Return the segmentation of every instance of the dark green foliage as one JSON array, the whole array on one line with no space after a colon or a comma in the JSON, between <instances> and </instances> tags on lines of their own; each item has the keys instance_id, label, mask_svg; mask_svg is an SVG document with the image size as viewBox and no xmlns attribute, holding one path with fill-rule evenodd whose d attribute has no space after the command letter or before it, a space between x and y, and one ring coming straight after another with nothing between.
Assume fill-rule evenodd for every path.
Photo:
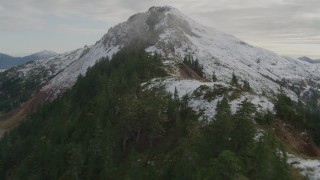
<instances>
[{"instance_id":1,"label":"dark green foliage","mask_svg":"<svg viewBox=\"0 0 320 180\"><path fill-rule=\"evenodd\" d=\"M39 68L33 70L30 74L24 76L18 73L15 68L0 74L0 114L8 112L18 107L23 103L32 97L32 95L38 91L46 80L48 76L48 72L46 70Z\"/></svg>"},{"instance_id":2,"label":"dark green foliage","mask_svg":"<svg viewBox=\"0 0 320 180\"><path fill-rule=\"evenodd\" d=\"M242 159L243 159L244 163L245 172L249 173L249 172L251 168L251 161L250 157L252 156L252 148L254 144L255 128L253 123L254 121L255 106L246 100L242 101L237 112L236 113L234 119L235 119L234 126L234 130L231 137L232 144L234 151L240 154Z\"/></svg>"},{"instance_id":3,"label":"dark green foliage","mask_svg":"<svg viewBox=\"0 0 320 180\"><path fill-rule=\"evenodd\" d=\"M221 102L218 103L216 111L215 119L202 129L201 137L196 145L196 151L201 162L204 163L205 167L201 169L202 174L201 178L206 179L256 179L263 174L262 169L256 167L263 168L263 166L257 166L256 163L259 163L259 159L271 166L264 171L274 173L274 177L278 177L275 179L290 179L289 167L286 163L286 157L283 156L277 153L279 150L283 153L282 147L273 136L271 141L268 134L262 135L257 144L254 140L255 134L254 119L255 109L252 103L245 100L241 103L238 110L234 116L231 115L230 104L229 106L227 96L224 96ZM264 157L264 152L260 149L263 149L268 155ZM269 178L267 176L263 178Z\"/></svg>"},{"instance_id":4,"label":"dark green foliage","mask_svg":"<svg viewBox=\"0 0 320 180\"><path fill-rule=\"evenodd\" d=\"M253 142L253 138L255 134L255 129L253 124L254 120L255 106L251 103L246 100L243 100L239 106L239 110L236 112L235 117L235 121L234 130L232 138L233 144L236 152L242 151L246 151L252 146Z\"/></svg>"},{"instance_id":5,"label":"dark green foliage","mask_svg":"<svg viewBox=\"0 0 320 180\"><path fill-rule=\"evenodd\" d=\"M217 78L214 72L213 71L212 77L212 81L215 82L217 81Z\"/></svg>"},{"instance_id":6,"label":"dark green foliage","mask_svg":"<svg viewBox=\"0 0 320 180\"><path fill-rule=\"evenodd\" d=\"M235 75L233 71L231 82L232 85L237 86L238 86L238 79L236 75Z\"/></svg>"},{"instance_id":7,"label":"dark green foliage","mask_svg":"<svg viewBox=\"0 0 320 180\"><path fill-rule=\"evenodd\" d=\"M112 60L102 59L96 65L89 69L85 77L80 76L73 88L55 101L42 107L17 128L3 138L0 143L0 179L7 179L216 179L243 179L260 177L259 172L254 170L255 159L262 159L268 164L264 157L254 153L258 145L253 143L252 117L253 111L251 104L245 101L241 105L235 117L231 115L230 106L226 95L219 103L215 120L204 126L198 121L199 117L188 105L189 99L187 95L179 99L177 89L173 96L165 93L163 89L142 90L140 84L153 78L167 75L163 69L160 59L156 56L151 56L142 50L134 50L126 48L115 55ZM286 164L277 163L283 158L275 158L271 162L278 165L274 167L268 166L271 172L278 172L275 168L287 168ZM275 152L279 146L272 146L273 141L265 141L262 147L270 145L270 152ZM290 175L284 174L277 179L286 179ZM243 128L247 128L248 132L243 132Z\"/></svg>"},{"instance_id":8,"label":"dark green foliage","mask_svg":"<svg viewBox=\"0 0 320 180\"><path fill-rule=\"evenodd\" d=\"M217 112L215 116L215 121L214 119L213 125L216 130L215 132L216 142L217 140L215 147L221 147L221 149L216 148L216 150L220 151L224 149L228 149L230 145L231 134L233 130L234 123L232 117L230 106L228 102L228 100L226 96L224 96L221 102L218 102L216 110Z\"/></svg>"},{"instance_id":9,"label":"dark green foliage","mask_svg":"<svg viewBox=\"0 0 320 180\"><path fill-rule=\"evenodd\" d=\"M211 178L219 180L232 179L241 179L241 177L243 173L243 168L241 163L243 163L241 161L236 154L230 151L226 150L220 153L217 158L214 159L212 163L212 176L208 178L212 179Z\"/></svg>"},{"instance_id":10,"label":"dark green foliage","mask_svg":"<svg viewBox=\"0 0 320 180\"><path fill-rule=\"evenodd\" d=\"M89 176L94 177L106 177L117 167L112 164L121 162L124 154L133 148L152 147L157 140L163 135L165 109L169 96L154 93L139 91L139 84L153 77L166 75L159 60L141 51L133 51L126 49L121 53L117 54L112 61L104 59L88 70L86 77L80 77L72 90L49 105L44 106L17 129L1 140L1 164L3 171L2 177L11 176L9 177L32 176L42 179L54 179L63 175L76 178ZM19 168L10 173L15 163ZM115 153L120 151L124 153Z\"/></svg>"},{"instance_id":11,"label":"dark green foliage","mask_svg":"<svg viewBox=\"0 0 320 180\"><path fill-rule=\"evenodd\" d=\"M255 178L254 179L268 180L269 179L289 179L290 172L288 168L287 161L286 153L283 149L283 147L281 143L277 142L273 134L269 132L267 132L259 139L256 146L254 150L254 158L253 162Z\"/></svg>"},{"instance_id":12,"label":"dark green foliage","mask_svg":"<svg viewBox=\"0 0 320 180\"><path fill-rule=\"evenodd\" d=\"M298 117L304 119L307 127L310 131L312 136L313 136L313 139L317 145L320 145L320 99L320 93L316 91L312 91L312 93L309 100L303 105L300 101L297 106Z\"/></svg>"},{"instance_id":13,"label":"dark green foliage","mask_svg":"<svg viewBox=\"0 0 320 180\"><path fill-rule=\"evenodd\" d=\"M295 114L294 107L294 102L287 96L283 93L282 93L277 96L277 101L275 105L275 109L278 117L282 118L284 120L289 120L293 121L294 119Z\"/></svg>"},{"instance_id":14,"label":"dark green foliage","mask_svg":"<svg viewBox=\"0 0 320 180\"><path fill-rule=\"evenodd\" d=\"M188 66L192 69L201 77L203 77L204 73L203 71L203 67L200 63L199 65L199 61L198 59L194 60L193 57L194 56L188 55L190 56L186 56L184 59L183 63Z\"/></svg>"},{"instance_id":15,"label":"dark green foliage","mask_svg":"<svg viewBox=\"0 0 320 180\"><path fill-rule=\"evenodd\" d=\"M257 111L255 119L256 121L257 122L262 125L271 125L274 120L274 116L272 112L268 111L266 113L262 113L258 112Z\"/></svg>"},{"instance_id":16,"label":"dark green foliage","mask_svg":"<svg viewBox=\"0 0 320 180\"><path fill-rule=\"evenodd\" d=\"M283 93L281 93L277 96L277 100L275 104L275 110L277 114L277 116L283 120L288 121L293 124L302 128L303 128L307 129L313 138L312 138L315 143L319 145L320 143L320 105L319 103L320 99L319 92L315 91L311 91L311 97L304 102L303 102L299 100L297 103L293 101L287 96Z\"/></svg>"},{"instance_id":17,"label":"dark green foliage","mask_svg":"<svg viewBox=\"0 0 320 180\"><path fill-rule=\"evenodd\" d=\"M223 95L227 92L231 90L230 89L221 85L218 84L211 88L205 85L202 85L193 92L193 95L198 98L199 96L200 98L203 94L203 98L208 101L211 101L218 97Z\"/></svg>"},{"instance_id":18,"label":"dark green foliage","mask_svg":"<svg viewBox=\"0 0 320 180\"><path fill-rule=\"evenodd\" d=\"M245 91L251 91L252 90L248 81L246 80L244 80L243 83L242 89Z\"/></svg>"}]
</instances>

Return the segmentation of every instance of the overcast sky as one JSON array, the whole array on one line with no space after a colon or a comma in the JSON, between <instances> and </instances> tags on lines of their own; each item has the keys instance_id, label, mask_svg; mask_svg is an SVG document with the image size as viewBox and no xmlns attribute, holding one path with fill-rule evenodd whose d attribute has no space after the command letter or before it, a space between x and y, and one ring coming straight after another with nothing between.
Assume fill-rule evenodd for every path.
<instances>
[{"instance_id":1,"label":"overcast sky","mask_svg":"<svg viewBox=\"0 0 320 180\"><path fill-rule=\"evenodd\" d=\"M37 52L45 49L55 51L60 53L93 44L105 34L109 28L125 20L134 13L147 11L150 6L157 5L169 5L175 7L188 16L202 24L213 27L234 35L247 42L276 52L282 55L289 55L295 57L305 55L315 58L320 58L320 0L111 0L0 0L0 52L17 56Z\"/></svg>"}]
</instances>

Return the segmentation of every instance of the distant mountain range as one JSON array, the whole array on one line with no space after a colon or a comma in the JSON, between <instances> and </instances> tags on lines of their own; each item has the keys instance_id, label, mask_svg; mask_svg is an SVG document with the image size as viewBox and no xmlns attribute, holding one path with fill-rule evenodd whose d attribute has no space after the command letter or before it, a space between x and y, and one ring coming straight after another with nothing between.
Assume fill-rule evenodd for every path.
<instances>
[{"instance_id":1,"label":"distant mountain range","mask_svg":"<svg viewBox=\"0 0 320 180\"><path fill-rule=\"evenodd\" d=\"M300 57L297 59L310 63L315 64L320 63L320 59L315 59L315 60L305 56L301 57Z\"/></svg>"},{"instance_id":2,"label":"distant mountain range","mask_svg":"<svg viewBox=\"0 0 320 180\"><path fill-rule=\"evenodd\" d=\"M30 61L38 60L43 59L47 59L54 56L58 55L57 53L52 51L45 50L43 51L26 56L22 57L14 57L6 54L0 53L0 69L8 69L15 66L26 63Z\"/></svg>"}]
</instances>

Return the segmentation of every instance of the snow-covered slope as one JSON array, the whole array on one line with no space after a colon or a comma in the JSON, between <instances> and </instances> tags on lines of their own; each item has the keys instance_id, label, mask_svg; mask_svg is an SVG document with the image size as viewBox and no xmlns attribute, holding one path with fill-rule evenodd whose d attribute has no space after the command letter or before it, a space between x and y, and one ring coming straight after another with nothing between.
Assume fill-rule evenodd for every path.
<instances>
[{"instance_id":1,"label":"snow-covered slope","mask_svg":"<svg viewBox=\"0 0 320 180\"><path fill-rule=\"evenodd\" d=\"M288 163L295 167L295 168L299 169L300 173L304 176L311 180L319 180L320 178L320 160L316 159L307 159L296 156L292 154L288 154Z\"/></svg>"},{"instance_id":2,"label":"snow-covered slope","mask_svg":"<svg viewBox=\"0 0 320 180\"><path fill-rule=\"evenodd\" d=\"M170 55L175 58L180 59L185 56L190 54L197 58L204 68L205 73L210 76L214 71L220 81L230 81L233 72L243 80L249 81L251 86L259 93L277 91L280 87L280 82L285 81L290 84L294 84L299 85L310 80L317 82L320 80L320 66L312 64L288 57L282 57L274 53L264 49L250 45L240 40L233 36L225 34L215 29L203 26L197 23L185 16L176 9L169 7L162 8L153 8L151 12L165 11L164 15L155 27L163 30L158 41L154 46L150 46L147 50L151 52L155 51ZM291 96L295 96L293 92L289 92Z\"/></svg>"},{"instance_id":3,"label":"snow-covered slope","mask_svg":"<svg viewBox=\"0 0 320 180\"><path fill-rule=\"evenodd\" d=\"M62 91L71 87L75 82L77 78L80 74L84 75L89 67L93 66L97 60L103 57L107 57L111 58L113 54L119 51L120 46L116 46L111 45L106 47L100 44L102 42L97 42L94 46L86 47L77 50L70 53L67 53L61 56L60 59L50 60L44 64L47 64L45 65L57 63L59 64L55 64L57 67L58 73L44 86L42 90L48 92L51 97L49 98L53 98Z\"/></svg>"},{"instance_id":4,"label":"snow-covered slope","mask_svg":"<svg viewBox=\"0 0 320 180\"><path fill-rule=\"evenodd\" d=\"M224 94L227 93L230 97L234 97L230 101L232 113L235 113L238 109L239 104L246 99L253 103L256 107L259 112L264 112L268 111L273 112L274 105L270 101L269 99L263 96L250 93L246 92L241 92L241 90L228 84L221 82L202 82L197 80L191 79L172 78L168 78L164 80L156 78L149 82L141 84L142 86L149 89L163 87L165 90L173 95L176 89L178 94L179 98L183 98L183 96L188 95L189 99L189 106L198 112L203 111L202 119L204 118L209 121L213 119L216 112L216 108L218 101L222 100ZM237 94L237 96L234 95Z\"/></svg>"},{"instance_id":5,"label":"snow-covered slope","mask_svg":"<svg viewBox=\"0 0 320 180\"><path fill-rule=\"evenodd\" d=\"M102 41L98 41L95 45L90 46L86 46L82 48L69 52L54 56L55 57L46 58L28 63L12 69L10 75L13 76L19 76L23 79L30 79L32 76L41 77L41 81L43 85L42 91L46 92L50 99L54 98L61 92L71 87L75 82L80 74L84 75L88 68L89 67L94 65L96 61L103 57L107 57L111 58L113 54L119 51L120 46L112 44L112 43L106 46L102 44ZM41 56L45 56L51 53L49 52L44 52L37 55Z\"/></svg>"}]
</instances>

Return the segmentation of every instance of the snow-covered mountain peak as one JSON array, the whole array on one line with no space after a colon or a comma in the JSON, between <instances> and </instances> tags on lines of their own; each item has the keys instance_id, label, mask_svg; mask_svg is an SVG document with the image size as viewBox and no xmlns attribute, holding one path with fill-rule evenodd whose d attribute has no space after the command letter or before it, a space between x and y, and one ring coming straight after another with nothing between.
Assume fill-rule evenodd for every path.
<instances>
[{"instance_id":1,"label":"snow-covered mountain peak","mask_svg":"<svg viewBox=\"0 0 320 180\"><path fill-rule=\"evenodd\" d=\"M172 11L181 12L176 8L172 6L166 5L164 6L153 6L149 8L148 12L156 11L159 12L168 12Z\"/></svg>"},{"instance_id":2,"label":"snow-covered mountain peak","mask_svg":"<svg viewBox=\"0 0 320 180\"><path fill-rule=\"evenodd\" d=\"M196 23L190 19L186 16L181 13L178 9L168 6L164 6L162 7L151 7L147 12L139 13L133 15L129 17L127 21L119 24L114 27L110 28L107 34L99 41L97 43L101 43L106 47L113 45L117 45L124 46L131 43L132 41L136 41L143 42L149 44L155 44L160 37L160 35L164 33L168 30L174 31L181 34L185 33L191 36L197 36L192 30L189 22Z\"/></svg>"},{"instance_id":3,"label":"snow-covered mountain peak","mask_svg":"<svg viewBox=\"0 0 320 180\"><path fill-rule=\"evenodd\" d=\"M183 14L180 10L174 7L166 5L167 6L154 6L150 8L149 9L147 12L148 15L152 15L156 14L161 15L159 14L166 16L170 16L178 18L188 18L187 16Z\"/></svg>"},{"instance_id":4,"label":"snow-covered mountain peak","mask_svg":"<svg viewBox=\"0 0 320 180\"><path fill-rule=\"evenodd\" d=\"M169 6L163 6L161 7L152 7L147 11L130 16L127 21L110 28L104 36L92 46L87 46L71 52L58 55L52 58L31 64L21 71L27 74L35 66L40 66L52 70L50 74L51 79L42 90L50 91L54 94L72 86L80 74L85 74L87 68L94 65L97 60L103 57L110 57L122 48L131 44L137 45L138 44L147 45L146 51L153 53L156 52L160 53L168 60L176 64L183 61L183 58L188 55L192 55L204 68L204 72L207 77L211 77L213 71L221 82L229 82L233 72L239 77L240 83L245 80L249 82L256 93L269 93L276 91L280 88L280 84L284 81L289 85L307 88L309 84L320 83L320 66L311 64L295 59L286 57L282 57L272 52L251 45L231 35L226 34L218 30L204 26L187 17L177 9ZM297 98L297 94L288 89L288 93L293 97Z\"/></svg>"}]
</instances>

